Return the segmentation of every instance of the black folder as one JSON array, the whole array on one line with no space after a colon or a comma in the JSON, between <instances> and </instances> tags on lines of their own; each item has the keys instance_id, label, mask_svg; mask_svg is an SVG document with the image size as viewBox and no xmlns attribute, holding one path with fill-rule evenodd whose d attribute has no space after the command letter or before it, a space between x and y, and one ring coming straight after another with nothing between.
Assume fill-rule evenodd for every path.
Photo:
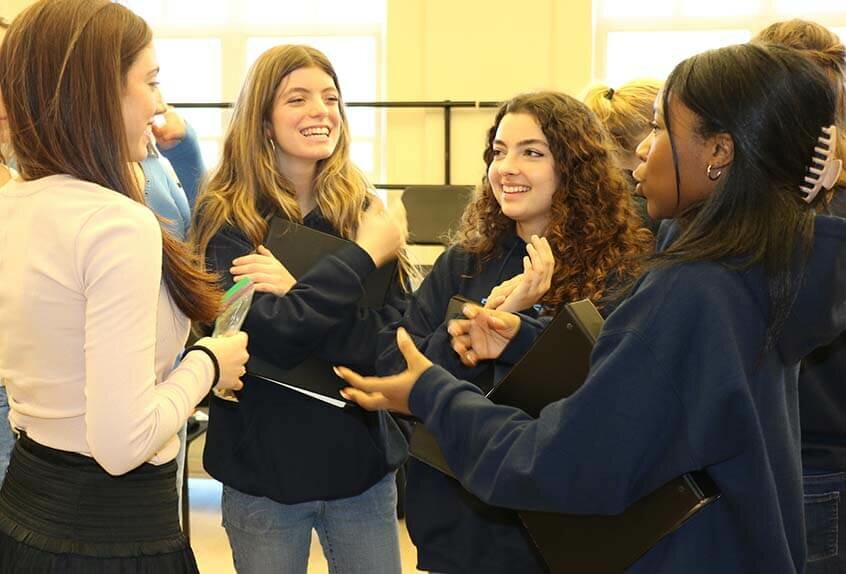
<instances>
[{"instance_id":1,"label":"black folder","mask_svg":"<svg viewBox=\"0 0 846 574\"><path fill-rule=\"evenodd\" d=\"M572 515L547 512L518 511L520 518L552 573L590 572L598 574L622 572L665 536L677 529L686 521L720 496L719 490L705 472L695 471L674 479L631 505L620 515ZM590 354L603 323L602 317L589 300L582 300L564 306L526 353L509 372L487 395L495 403L518 407L535 418L546 405L568 396L577 390L586 379L590 366ZM410 442L411 455L447 475L455 478L434 436L419 423L415 426ZM463 298L453 299L447 313L449 319L469 301Z\"/></svg>"},{"instance_id":2,"label":"black folder","mask_svg":"<svg viewBox=\"0 0 846 574\"><path fill-rule=\"evenodd\" d=\"M315 230L280 217L271 220L264 245L280 260L294 277L298 279L308 272L314 264L322 258L337 252L352 242L345 239ZM335 374L331 364L313 355L309 356L301 363L289 369L284 369L252 354L247 364L247 372L251 375L267 381L282 385L339 407L355 404L341 397L340 390L347 384ZM368 275L364 282L365 293L359 305L373 308L382 308L396 273L396 263L392 262L377 269Z\"/></svg>"}]
</instances>

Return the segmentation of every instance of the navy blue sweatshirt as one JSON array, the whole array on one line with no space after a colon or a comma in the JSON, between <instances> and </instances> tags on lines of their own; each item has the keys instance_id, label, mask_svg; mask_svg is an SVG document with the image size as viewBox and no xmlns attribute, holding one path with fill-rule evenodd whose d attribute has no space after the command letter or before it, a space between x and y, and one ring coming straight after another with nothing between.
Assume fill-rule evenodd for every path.
<instances>
[{"instance_id":1,"label":"navy blue sweatshirt","mask_svg":"<svg viewBox=\"0 0 846 574\"><path fill-rule=\"evenodd\" d=\"M283 504L343 498L360 494L402 463L407 454L406 443L392 419L384 413L368 413L356 407L338 408L277 385L247 375L237 404L211 397L209 425L203 464L211 476L231 487L250 495L267 497ZM243 327L249 336L249 352L289 369L311 354L372 373L376 358L374 339L382 328L401 317L406 299L398 285L390 294L386 306L376 311L356 305L364 293L362 282L376 268L370 256L354 243L319 261L284 297L257 293ZM230 269L233 259L254 251L254 247L241 231L225 226L211 240L205 253L208 267L222 275L224 288L232 284ZM317 230L339 235L316 209L305 217L304 224Z\"/></svg>"},{"instance_id":2,"label":"navy blue sweatshirt","mask_svg":"<svg viewBox=\"0 0 846 574\"><path fill-rule=\"evenodd\" d=\"M714 261L682 264L646 273L630 297L607 318L594 350L588 380L573 396L547 406L535 420L515 408L491 404L473 385L459 381L437 365L422 374L410 395L410 408L435 435L449 463L465 486L487 503L514 508L578 514L615 514L666 482L686 472L704 468L722 491L721 498L657 544L627 571L635 574L796 573L804 570L805 553L797 382L800 359L846 329L846 220L817 217L814 244L804 283L774 349L764 352L768 298L765 277L760 267L740 273ZM526 318L512 345L525 346L536 336L538 327Z\"/></svg>"},{"instance_id":3,"label":"navy blue sweatshirt","mask_svg":"<svg viewBox=\"0 0 846 574\"><path fill-rule=\"evenodd\" d=\"M799 391L802 437L802 455L805 468L817 471L846 471L846 331L833 342L817 349L803 361L801 366ZM830 204L830 214L846 218L846 189L839 189Z\"/></svg>"},{"instance_id":4,"label":"navy blue sweatshirt","mask_svg":"<svg viewBox=\"0 0 846 574\"><path fill-rule=\"evenodd\" d=\"M462 487L460 483L412 457L407 467L406 504L406 523L418 555L417 569L441 572L469 574L523 573L546 572L545 567L515 511L488 505ZM383 350L376 368L382 374L396 373L405 369L405 361L395 345L396 328L400 325L406 329L424 354L456 376L472 380L480 376L485 367L469 368L462 365L452 350L444 319L450 298L457 294L481 302L495 286L523 271L522 259L526 254L526 244L512 232L497 246L498 256L479 267L479 258L453 246L440 256L423 282L411 298L402 321L381 332L379 345ZM495 368L497 379L507 371L509 366L497 364ZM482 377L489 382L493 381L488 373Z\"/></svg>"}]
</instances>

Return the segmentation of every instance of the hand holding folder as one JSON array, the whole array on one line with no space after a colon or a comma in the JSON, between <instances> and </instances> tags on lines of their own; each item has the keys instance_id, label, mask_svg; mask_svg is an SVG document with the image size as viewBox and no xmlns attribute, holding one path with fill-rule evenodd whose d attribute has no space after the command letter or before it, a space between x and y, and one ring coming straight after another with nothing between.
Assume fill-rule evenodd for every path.
<instances>
[{"instance_id":1,"label":"hand holding folder","mask_svg":"<svg viewBox=\"0 0 846 574\"><path fill-rule=\"evenodd\" d=\"M265 243L268 249L284 266L293 277L302 278L320 260L337 252L352 242L278 217L271 220ZM340 394L343 383L327 362L313 355L306 358L303 362L290 368L283 368L254 354L247 365L247 372L258 379L280 385L337 407L343 408L351 403ZM378 309L383 306L391 285L395 279L396 262L383 265L368 275L363 284L365 293L359 305Z\"/></svg>"}]
</instances>

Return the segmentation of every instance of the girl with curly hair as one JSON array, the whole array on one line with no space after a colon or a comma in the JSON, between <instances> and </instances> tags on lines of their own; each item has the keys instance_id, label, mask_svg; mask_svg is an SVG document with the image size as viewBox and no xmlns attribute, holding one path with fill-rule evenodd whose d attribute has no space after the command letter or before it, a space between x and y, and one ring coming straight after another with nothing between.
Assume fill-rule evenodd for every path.
<instances>
[{"instance_id":1,"label":"girl with curly hair","mask_svg":"<svg viewBox=\"0 0 846 574\"><path fill-rule=\"evenodd\" d=\"M488 133L484 157L487 169L473 201L465 211L454 245L441 256L412 298L401 322L380 334L385 348L376 369L388 374L405 366L394 342L397 327L404 326L429 358L456 375L487 388L491 382L481 382L483 367L466 368L451 349L444 315L451 297L458 294L501 310L522 311L531 316L551 316L566 303L587 297L607 312L606 297L617 282L638 274L640 256L653 245L650 232L639 228L627 184L613 162L611 143L600 123L584 104L569 96L554 92L522 94L504 103ZM443 572L541 572L546 571L515 512L486 504L462 488L458 482L414 459L409 462L406 507L407 526L418 549L418 569ZM507 361L496 364L492 373L495 380L507 371Z\"/></svg>"},{"instance_id":2,"label":"girl with curly hair","mask_svg":"<svg viewBox=\"0 0 846 574\"><path fill-rule=\"evenodd\" d=\"M641 163L634 172L651 214L675 220L662 227L661 250L649 259L627 297L605 321L592 352L589 375L575 394L546 406L535 419L516 408L491 403L474 385L459 381L416 349L401 329L396 338L409 367L402 373L386 378L364 378L340 367L338 371L352 386L344 394L367 408L387 408L417 416L437 440L448 464L466 488L490 505L566 514L616 515L671 479L692 471L705 471L721 492L720 498L656 544L624 570L629 574L687 573L805 572L806 554L798 388L799 363L810 351L846 330L846 220L816 213L841 166L831 159L836 92L820 70L794 49L750 43L700 53L675 66L656 105L653 130L637 149ZM543 327L531 318L467 305L464 311L471 319L451 322L456 350L482 361L519 353Z\"/></svg>"}]
</instances>

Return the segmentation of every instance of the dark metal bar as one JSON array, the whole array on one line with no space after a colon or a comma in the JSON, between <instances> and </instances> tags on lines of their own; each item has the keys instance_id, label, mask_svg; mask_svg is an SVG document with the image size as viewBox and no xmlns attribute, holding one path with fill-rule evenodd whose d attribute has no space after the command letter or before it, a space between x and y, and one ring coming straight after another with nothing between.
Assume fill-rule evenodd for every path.
<instances>
[{"instance_id":1,"label":"dark metal bar","mask_svg":"<svg viewBox=\"0 0 846 574\"><path fill-rule=\"evenodd\" d=\"M445 109L454 108L495 108L499 106L500 102L490 101L477 102L471 101L401 101L345 102L345 106L352 107L395 108L441 108ZM169 104L176 108L201 108L205 109L216 108L232 108L234 104L231 102L175 102Z\"/></svg>"},{"instance_id":2,"label":"dark metal bar","mask_svg":"<svg viewBox=\"0 0 846 574\"><path fill-rule=\"evenodd\" d=\"M495 108L499 106L500 102L490 101L479 102L473 101L455 101L445 100L443 101L384 101L362 102L346 102L344 106L352 108L391 108L395 109L410 108L430 108L443 109L444 117L444 184L451 185L451 112L453 108ZM170 104L176 108L215 109L233 108L233 102L178 102ZM408 185L388 184L374 186L381 189L404 189Z\"/></svg>"},{"instance_id":3,"label":"dark metal bar","mask_svg":"<svg viewBox=\"0 0 846 574\"><path fill-rule=\"evenodd\" d=\"M448 185L451 183L451 116L452 108L448 106L443 109L444 117L444 183Z\"/></svg>"}]
</instances>

